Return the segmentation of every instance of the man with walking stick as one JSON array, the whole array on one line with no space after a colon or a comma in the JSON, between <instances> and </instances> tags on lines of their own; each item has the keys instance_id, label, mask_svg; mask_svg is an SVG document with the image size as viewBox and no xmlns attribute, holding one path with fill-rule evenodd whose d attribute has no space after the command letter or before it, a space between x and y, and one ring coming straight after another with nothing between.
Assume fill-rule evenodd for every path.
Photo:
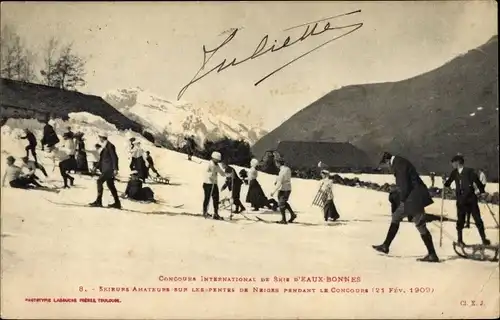
<instances>
[{"instance_id":1,"label":"man with walking stick","mask_svg":"<svg viewBox=\"0 0 500 320\"><path fill-rule=\"evenodd\" d=\"M428 252L426 256L418 259L418 261L429 262L439 262L439 259L435 251L431 234L426 226L425 215L425 208L434 202L433 201L425 184L421 179L414 166L406 159L398 156L394 156L390 153L384 152L380 164L389 165L393 171L396 179L397 186L400 191L401 202L399 206L392 216L392 220L385 241L380 245L376 245L372 246L375 250L386 254L389 253L389 248L398 231L400 223L404 217L411 215L416 227L419 232Z\"/></svg>"}]
</instances>

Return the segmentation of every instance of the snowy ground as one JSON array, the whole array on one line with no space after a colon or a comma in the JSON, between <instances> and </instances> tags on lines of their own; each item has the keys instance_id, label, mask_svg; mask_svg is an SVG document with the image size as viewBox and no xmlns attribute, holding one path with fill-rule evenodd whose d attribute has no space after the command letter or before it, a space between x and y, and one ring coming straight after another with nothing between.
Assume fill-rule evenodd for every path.
<instances>
[{"instance_id":1,"label":"snowy ground","mask_svg":"<svg viewBox=\"0 0 500 320\"><path fill-rule=\"evenodd\" d=\"M455 237L455 222L444 222L443 246L439 248L439 224L429 224L439 256L445 261L439 264L418 263L414 260L425 253L425 248L412 224L404 222L388 257L375 253L370 245L382 243L388 227L390 212L387 194L364 189L335 186L335 199L342 221L325 226L319 209L310 205L317 189L317 181L294 179L291 205L297 210L299 223L287 226L249 221L238 216L234 222L218 222L178 213L200 213L202 197L201 179L205 165L187 161L184 155L152 147L147 141L143 140L155 159L160 172L170 177L172 185L152 185L158 199L173 204L185 203L184 209L173 209L160 205L123 202L124 207L138 212L53 205L49 200L70 201L86 204L96 199L95 181L87 177L76 176L76 186L57 195L40 191L22 191L2 187L1 203L2 241L2 318L271 318L478 318L499 316L499 276L497 263L469 261L457 258L451 245ZM257 277L257 283L159 282L159 276L219 276ZM25 298L86 298L120 298L120 304L80 303L26 303ZM2 127L2 167L8 154L23 155L23 141L14 139L15 133ZM114 130L108 139L117 146L120 157L120 176L125 177L129 174L125 148L127 135ZM293 281L296 276L360 277L357 283L301 283ZM481 207L489 238L498 243L498 232L486 207ZM188 292L133 292L134 287L188 288ZM208 293L192 292L193 288L236 287L235 293ZM367 289L368 293L321 293L320 289L332 288ZM261 173L260 180L266 192L272 191L273 177ZM475 228L465 231L465 242L480 243ZM316 293L283 293L286 288L316 288ZM252 287L278 288L281 293L252 293ZM98 292L100 287L129 287L129 292ZM454 202L446 200L444 208L448 217L455 218ZM428 213L440 214L440 199L428 209ZM279 215L261 212L261 218L277 221ZM61 185L56 171L49 176L49 183ZM273 276L291 277L291 282L273 282ZM431 293L411 293L421 287L430 289ZM403 289L405 293L389 293L389 288ZM250 287L250 293L238 293L240 287ZM88 128L89 141L93 139L93 125ZM271 282L260 282L260 277L271 277ZM105 188L105 202L111 201L109 193ZM125 183L118 183L118 189L124 191ZM53 166L42 160L50 172ZM499 207L491 206L497 215ZM221 215L228 217L229 212L222 211ZM245 186L241 195L247 195ZM470 306L473 299L477 306Z\"/></svg>"}]
</instances>

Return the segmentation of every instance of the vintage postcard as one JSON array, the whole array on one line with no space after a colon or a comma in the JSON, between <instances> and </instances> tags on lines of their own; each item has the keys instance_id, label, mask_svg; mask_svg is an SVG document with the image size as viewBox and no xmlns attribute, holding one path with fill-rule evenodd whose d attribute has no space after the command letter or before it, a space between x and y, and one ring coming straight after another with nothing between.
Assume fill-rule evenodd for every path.
<instances>
[{"instance_id":1,"label":"vintage postcard","mask_svg":"<svg viewBox=\"0 0 500 320\"><path fill-rule=\"evenodd\" d=\"M4 2L1 7L1 319L460 319L499 318L499 181L497 1L405 1L375 2L306 1L286 2Z\"/></svg>"}]
</instances>

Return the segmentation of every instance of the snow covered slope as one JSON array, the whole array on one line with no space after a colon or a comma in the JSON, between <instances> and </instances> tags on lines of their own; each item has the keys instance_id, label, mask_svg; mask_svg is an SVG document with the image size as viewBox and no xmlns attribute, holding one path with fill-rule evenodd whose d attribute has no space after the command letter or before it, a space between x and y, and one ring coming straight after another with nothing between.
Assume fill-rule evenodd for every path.
<instances>
[{"instance_id":1,"label":"snow covered slope","mask_svg":"<svg viewBox=\"0 0 500 320\"><path fill-rule=\"evenodd\" d=\"M103 98L110 104L122 113L153 131L157 133L168 132L168 138L174 145L180 142L184 136L194 134L198 141L211 140L225 136L235 139L243 139L252 144L267 133L263 130L251 127L223 114L216 114L198 107L189 103L177 102L172 102L140 88L132 88L107 92Z\"/></svg>"},{"instance_id":2,"label":"snow covered slope","mask_svg":"<svg viewBox=\"0 0 500 320\"><path fill-rule=\"evenodd\" d=\"M310 206L318 186L318 181L294 179L290 202L298 214L297 223L286 226L249 221L237 215L234 222L220 222L194 217L200 213L203 196L202 181L207 164L186 161L185 155L154 147L141 137L137 137L154 156L159 172L170 177L173 185L150 185L158 199L171 204L185 203L183 209L174 209L162 204L139 204L124 200L125 211L56 205L50 201L89 203L96 198L96 182L90 177L76 176L75 187L56 194L7 188L1 189L2 261L2 318L76 318L207 318L226 319L263 317L274 318L327 318L492 318L498 315L499 283L498 264L477 262L456 258L451 245L455 237L455 222L444 222L443 246L439 248L439 224L429 223L438 254L444 261L439 264L418 263L414 260L426 251L413 224L402 223L389 257L377 254L370 246L383 242L390 219L390 209L386 193L335 185L335 201L342 220L326 226L319 208ZM7 155L22 156L25 142L15 138L23 127L40 125L33 121L9 121L2 129L2 165ZM120 298L122 303L110 305L83 303L27 303L24 299L37 297ZM129 133L109 129L109 140L116 145L120 160L120 177L129 175L125 146ZM87 131L87 140L93 140L97 119L77 115L70 120L75 131ZM297 276L359 277L359 282L303 283L292 280ZM199 282L200 276L257 277L257 283ZM488 238L497 243L498 232L491 217L481 203ZM135 292L132 288L188 288L188 292ZM236 288L234 293L195 293L192 288ZM268 195L274 187L274 176L260 174L259 180ZM160 276L196 277L198 282L177 282L159 281ZM463 230L465 242L480 242L476 228ZM41 156L42 162L49 170L48 183L61 185L57 171L50 173L51 165ZM448 217L455 218L455 202L445 201L444 209ZM269 221L278 220L280 215L262 211L259 216ZM365 293L331 293L332 289L363 289ZM100 286L128 288L128 292L101 291ZM439 215L441 202L437 201L426 211ZM316 289L308 293L283 293L284 289ZM279 292L253 293L253 287L281 290ZM291 282L275 282L275 277L291 277ZM111 202L109 191L105 188L104 203ZM117 182L118 191L124 191L125 182ZM479 307L470 306L470 300L484 303ZM428 288L433 291L415 293L416 288ZM239 287L249 287L249 293L240 293ZM260 282L261 277L270 277L270 282ZM242 191L243 200L248 190L245 185ZM221 215L228 218L229 212L223 209ZM389 287L404 291L389 292ZM469 303L468 307L461 306L462 301ZM491 206L497 214L499 206ZM252 220L255 214L246 212ZM228 196L225 190L220 197Z\"/></svg>"}]
</instances>

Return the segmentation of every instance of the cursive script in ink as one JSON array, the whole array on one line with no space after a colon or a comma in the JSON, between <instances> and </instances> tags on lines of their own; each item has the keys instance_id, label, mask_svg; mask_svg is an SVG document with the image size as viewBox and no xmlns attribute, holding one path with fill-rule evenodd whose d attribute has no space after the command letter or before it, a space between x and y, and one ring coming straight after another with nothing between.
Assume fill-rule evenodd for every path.
<instances>
[{"instance_id":1,"label":"cursive script in ink","mask_svg":"<svg viewBox=\"0 0 500 320\"><path fill-rule=\"evenodd\" d=\"M219 73L227 69L262 56L271 52L276 52L292 46L305 40L312 37L318 36L333 30L345 30L341 34L329 39L321 44L309 50L281 66L275 69L254 83L255 87L271 76L300 59L334 41L344 37L354 32L363 26L363 22L339 26L332 26L330 21L344 16L355 14L361 12L361 10L358 10L346 13L303 24L291 27L284 30L286 31L298 28L305 28L303 34L294 40L288 35L279 46L274 40L272 45L268 46L269 39L268 35L264 35L252 54L245 58L240 60L233 58L229 63L227 57L215 66L207 70L206 69L207 64L220 49L228 45L235 37L240 29L238 28L231 29L230 33L220 45L208 50L204 44L202 48L203 52L203 61L202 65L191 80L180 90L177 99L180 99L190 86L212 73L215 72ZM321 28L319 24L323 24Z\"/></svg>"}]
</instances>

